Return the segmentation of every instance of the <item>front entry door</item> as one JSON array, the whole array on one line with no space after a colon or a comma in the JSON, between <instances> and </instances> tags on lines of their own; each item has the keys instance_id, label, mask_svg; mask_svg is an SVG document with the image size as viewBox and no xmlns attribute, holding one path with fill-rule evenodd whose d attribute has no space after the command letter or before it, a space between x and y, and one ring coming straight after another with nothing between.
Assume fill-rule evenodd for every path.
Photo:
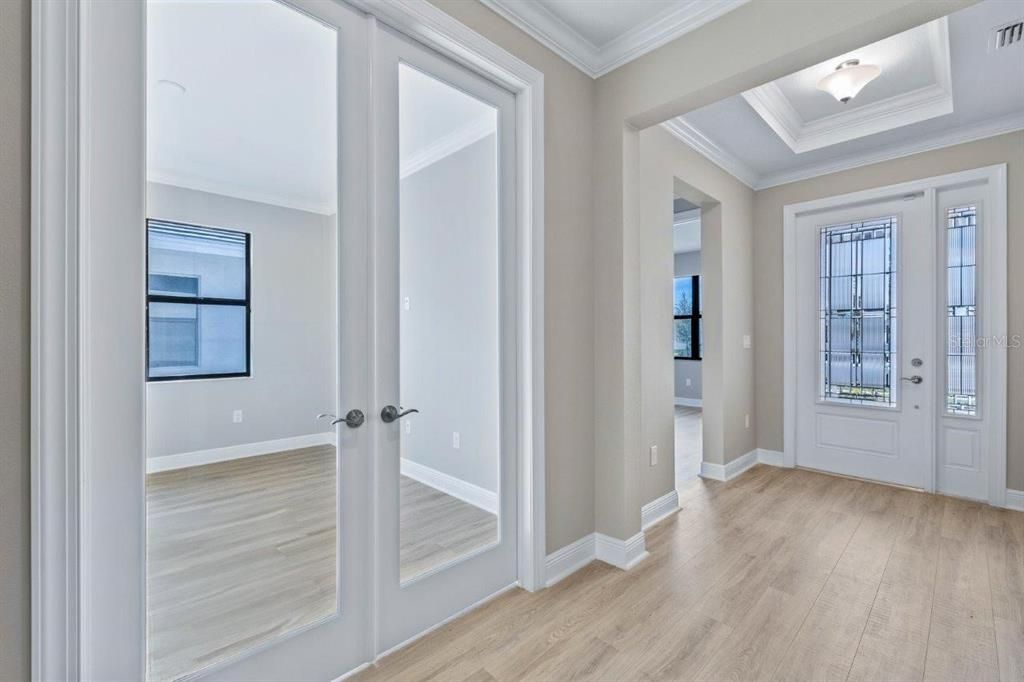
<instances>
[{"instance_id":1,"label":"front entry door","mask_svg":"<svg viewBox=\"0 0 1024 682\"><path fill-rule=\"evenodd\" d=\"M509 92L385 27L377 34L374 66L377 157L377 207L375 301L376 396L375 415L378 582L378 652L387 650L516 582L516 406L515 283L514 98Z\"/></svg>"},{"instance_id":2,"label":"front entry door","mask_svg":"<svg viewBox=\"0 0 1024 682\"><path fill-rule=\"evenodd\" d=\"M805 467L914 487L927 487L932 444L936 367L933 287L935 254L934 232L923 195L916 194L909 197L801 215L797 219L797 465Z\"/></svg>"}]
</instances>

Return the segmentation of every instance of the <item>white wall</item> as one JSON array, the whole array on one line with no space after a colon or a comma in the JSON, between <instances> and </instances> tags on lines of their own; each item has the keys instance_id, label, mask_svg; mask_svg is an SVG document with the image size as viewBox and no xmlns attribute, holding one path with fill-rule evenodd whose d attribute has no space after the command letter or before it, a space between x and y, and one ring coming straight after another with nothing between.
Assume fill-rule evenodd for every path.
<instances>
[{"instance_id":1,"label":"white wall","mask_svg":"<svg viewBox=\"0 0 1024 682\"><path fill-rule=\"evenodd\" d=\"M690 401L700 401L702 396L702 361L674 359L674 375L675 397ZM681 277L701 274L701 252L696 250L691 252L679 253L674 254L674 277ZM686 379L690 379L690 386L686 385Z\"/></svg>"},{"instance_id":2,"label":"white wall","mask_svg":"<svg viewBox=\"0 0 1024 682\"><path fill-rule=\"evenodd\" d=\"M402 457L491 492L497 492L499 440L498 254L495 135L491 135L401 180L400 276L403 307L401 314L400 392L403 408L417 407L421 412L408 418L409 432L402 430ZM453 447L454 432L460 435L460 448Z\"/></svg>"},{"instance_id":3,"label":"white wall","mask_svg":"<svg viewBox=\"0 0 1024 682\"><path fill-rule=\"evenodd\" d=\"M316 422L318 412L336 412L336 350L335 217L155 183L148 183L147 212L150 217L251 233L252 358L251 377L157 382L147 384L147 457L156 457L332 431L326 421ZM244 421L233 424L232 412L241 408Z\"/></svg>"}]
</instances>

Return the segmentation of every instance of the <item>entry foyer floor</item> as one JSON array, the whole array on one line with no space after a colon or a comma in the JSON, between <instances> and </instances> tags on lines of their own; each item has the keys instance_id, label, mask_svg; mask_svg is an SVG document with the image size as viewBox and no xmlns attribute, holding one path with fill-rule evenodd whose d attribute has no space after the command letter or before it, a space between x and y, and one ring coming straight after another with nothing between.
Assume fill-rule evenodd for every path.
<instances>
[{"instance_id":1,"label":"entry foyer floor","mask_svg":"<svg viewBox=\"0 0 1024 682\"><path fill-rule=\"evenodd\" d=\"M596 561L553 587L533 594L516 589L435 631L363 672L358 680L564 680L578 678L597 680L972 680L1024 680L1024 514L973 503L812 472L757 466L729 483L692 479L681 492L682 511L647 531L649 558L627 573Z\"/></svg>"}]
</instances>

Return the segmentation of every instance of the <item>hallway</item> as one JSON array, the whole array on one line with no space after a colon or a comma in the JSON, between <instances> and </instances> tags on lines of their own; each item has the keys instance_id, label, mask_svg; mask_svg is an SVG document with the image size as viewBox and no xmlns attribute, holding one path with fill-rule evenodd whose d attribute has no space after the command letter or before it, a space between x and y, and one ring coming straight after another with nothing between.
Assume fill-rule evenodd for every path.
<instances>
[{"instance_id":1,"label":"hallway","mask_svg":"<svg viewBox=\"0 0 1024 682\"><path fill-rule=\"evenodd\" d=\"M702 408L676 405L674 409L675 441L675 469L676 487L679 491L684 488L687 482L699 476L702 457Z\"/></svg>"}]
</instances>

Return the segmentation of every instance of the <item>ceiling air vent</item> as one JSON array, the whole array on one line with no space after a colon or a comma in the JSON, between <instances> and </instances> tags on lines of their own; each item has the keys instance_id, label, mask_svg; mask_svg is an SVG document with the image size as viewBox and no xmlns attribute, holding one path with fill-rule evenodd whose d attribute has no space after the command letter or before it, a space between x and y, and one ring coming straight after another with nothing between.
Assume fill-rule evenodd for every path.
<instances>
[{"instance_id":1,"label":"ceiling air vent","mask_svg":"<svg viewBox=\"0 0 1024 682\"><path fill-rule=\"evenodd\" d=\"M1024 41L1024 19L1019 19L994 29L993 41L992 45L994 50L998 50L1006 48Z\"/></svg>"}]
</instances>

